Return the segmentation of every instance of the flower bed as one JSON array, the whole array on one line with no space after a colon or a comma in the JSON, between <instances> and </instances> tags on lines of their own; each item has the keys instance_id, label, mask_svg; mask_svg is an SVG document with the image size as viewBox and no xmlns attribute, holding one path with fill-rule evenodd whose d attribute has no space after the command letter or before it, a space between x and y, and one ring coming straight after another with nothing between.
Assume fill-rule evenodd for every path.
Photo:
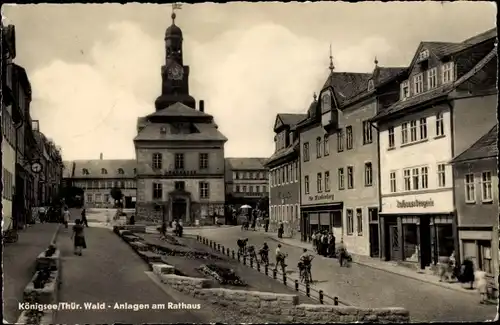
<instances>
[{"instance_id":1,"label":"flower bed","mask_svg":"<svg viewBox=\"0 0 500 325\"><path fill-rule=\"evenodd\" d=\"M209 264L205 265L202 265L198 270L204 274L209 276L213 278L221 284L231 285L238 286L247 286L235 273L232 269L227 268L214 264Z\"/></svg>"},{"instance_id":2,"label":"flower bed","mask_svg":"<svg viewBox=\"0 0 500 325\"><path fill-rule=\"evenodd\" d=\"M158 245L148 243L146 244L150 247L150 251L160 255L169 256L180 256L191 259L198 259L221 260L221 258L215 255L206 252L190 251L179 251L171 249Z\"/></svg>"}]
</instances>

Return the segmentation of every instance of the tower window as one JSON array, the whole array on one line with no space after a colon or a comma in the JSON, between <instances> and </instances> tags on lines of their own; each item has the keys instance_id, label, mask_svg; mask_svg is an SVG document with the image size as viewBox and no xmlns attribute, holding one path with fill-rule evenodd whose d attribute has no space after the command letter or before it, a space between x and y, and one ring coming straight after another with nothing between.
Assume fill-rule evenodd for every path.
<instances>
[{"instance_id":1,"label":"tower window","mask_svg":"<svg viewBox=\"0 0 500 325\"><path fill-rule=\"evenodd\" d=\"M107 170L104 168L101 169L101 174L107 174Z\"/></svg>"},{"instance_id":2,"label":"tower window","mask_svg":"<svg viewBox=\"0 0 500 325\"><path fill-rule=\"evenodd\" d=\"M121 168L118 169L118 174L124 175L122 174L124 174L124 170Z\"/></svg>"},{"instance_id":3,"label":"tower window","mask_svg":"<svg viewBox=\"0 0 500 325\"><path fill-rule=\"evenodd\" d=\"M89 175L89 170L85 168L83 168L82 171L83 175Z\"/></svg>"}]
</instances>

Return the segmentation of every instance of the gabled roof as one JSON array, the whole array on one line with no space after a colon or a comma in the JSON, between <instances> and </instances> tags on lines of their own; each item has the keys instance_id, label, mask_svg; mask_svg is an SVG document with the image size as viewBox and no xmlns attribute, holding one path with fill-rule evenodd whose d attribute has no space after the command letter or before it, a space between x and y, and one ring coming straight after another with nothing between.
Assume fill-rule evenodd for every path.
<instances>
[{"instance_id":1,"label":"gabled roof","mask_svg":"<svg viewBox=\"0 0 500 325\"><path fill-rule=\"evenodd\" d=\"M225 158L226 166L229 169L233 171L244 170L264 170L268 169L264 165L267 159L268 158L250 157L244 157L240 158Z\"/></svg>"},{"instance_id":2,"label":"gabled roof","mask_svg":"<svg viewBox=\"0 0 500 325\"><path fill-rule=\"evenodd\" d=\"M372 77L372 73L362 73L340 72L334 72L329 75L322 89L324 89L330 86L334 89L337 102L340 107L341 105L349 99L360 93L364 91L368 88L368 82Z\"/></svg>"},{"instance_id":3,"label":"gabled roof","mask_svg":"<svg viewBox=\"0 0 500 325\"><path fill-rule=\"evenodd\" d=\"M131 178L135 177L135 169L137 164L135 159L122 159L118 160L102 159L96 159L92 160L77 160L73 161L74 165L74 169L73 178L81 178L94 179L101 178L110 179ZM84 174L84 168L90 173L88 175ZM102 174L103 167L106 170L107 174ZM123 169L123 174L119 174L119 169Z\"/></svg>"},{"instance_id":4,"label":"gabled roof","mask_svg":"<svg viewBox=\"0 0 500 325\"><path fill-rule=\"evenodd\" d=\"M192 108L185 105L183 103L177 102L177 103L148 115L147 118L154 117L204 117L208 118L213 116L208 114Z\"/></svg>"},{"instance_id":5,"label":"gabled roof","mask_svg":"<svg viewBox=\"0 0 500 325\"><path fill-rule=\"evenodd\" d=\"M276 117L276 118L274 126L275 133L277 129L283 126L287 126L291 128L307 117L307 114L300 114L282 113L278 113Z\"/></svg>"},{"instance_id":6,"label":"gabled roof","mask_svg":"<svg viewBox=\"0 0 500 325\"><path fill-rule=\"evenodd\" d=\"M497 36L497 28L495 27L491 29L479 34L465 40L462 42L468 44L473 45L477 44L489 39L493 38Z\"/></svg>"},{"instance_id":7,"label":"gabled roof","mask_svg":"<svg viewBox=\"0 0 500 325\"><path fill-rule=\"evenodd\" d=\"M293 144L283 149L281 149L275 152L270 158L266 160L265 165L268 166L273 162L284 158L293 154L298 147L299 146L299 142L297 139Z\"/></svg>"},{"instance_id":8,"label":"gabled roof","mask_svg":"<svg viewBox=\"0 0 500 325\"><path fill-rule=\"evenodd\" d=\"M498 155L498 148L497 144L498 138L498 124L497 124L469 148L452 160L452 163L456 163L479 159L490 158L496 158Z\"/></svg>"},{"instance_id":9,"label":"gabled roof","mask_svg":"<svg viewBox=\"0 0 500 325\"><path fill-rule=\"evenodd\" d=\"M214 123L193 123L193 127L199 132L197 133L182 134L162 133L163 129L168 128L168 123L150 123L143 128L134 139L134 141L224 141L224 142L228 140L217 128Z\"/></svg>"},{"instance_id":10,"label":"gabled roof","mask_svg":"<svg viewBox=\"0 0 500 325\"><path fill-rule=\"evenodd\" d=\"M440 98L444 98L460 85L468 80L480 71L492 60L497 56L496 48L495 48L476 64L476 66L453 83L445 84L430 91L427 91L416 96L413 96L403 100L401 100L390 106L382 109L380 111L371 121L376 121L388 117L393 114L401 112L406 109Z\"/></svg>"}]
</instances>

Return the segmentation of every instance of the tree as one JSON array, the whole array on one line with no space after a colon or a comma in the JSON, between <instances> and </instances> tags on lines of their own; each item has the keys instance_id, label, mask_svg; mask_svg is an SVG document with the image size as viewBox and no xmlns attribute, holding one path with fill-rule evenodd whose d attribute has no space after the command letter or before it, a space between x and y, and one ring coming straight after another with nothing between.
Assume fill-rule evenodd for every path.
<instances>
[{"instance_id":1,"label":"tree","mask_svg":"<svg viewBox=\"0 0 500 325\"><path fill-rule=\"evenodd\" d=\"M59 202L63 198L66 203L69 207L71 207L78 206L82 204L84 194L84 190L81 188L73 186L65 186L64 188L63 186L57 196L52 198L52 202Z\"/></svg>"},{"instance_id":2,"label":"tree","mask_svg":"<svg viewBox=\"0 0 500 325\"><path fill-rule=\"evenodd\" d=\"M264 212L268 213L269 209L269 198L270 197L266 196L262 198L258 201L257 207L260 211L264 211Z\"/></svg>"},{"instance_id":3,"label":"tree","mask_svg":"<svg viewBox=\"0 0 500 325\"><path fill-rule=\"evenodd\" d=\"M110 196L116 201L114 202L121 202L121 200L123 197L124 196L120 188L116 187L113 187L110 192Z\"/></svg>"}]
</instances>

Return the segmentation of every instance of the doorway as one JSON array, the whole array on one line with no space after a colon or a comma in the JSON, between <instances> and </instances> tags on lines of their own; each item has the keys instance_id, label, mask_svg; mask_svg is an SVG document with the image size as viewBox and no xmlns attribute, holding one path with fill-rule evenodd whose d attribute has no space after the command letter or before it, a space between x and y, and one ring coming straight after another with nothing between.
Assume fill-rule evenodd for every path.
<instances>
[{"instance_id":1,"label":"doorway","mask_svg":"<svg viewBox=\"0 0 500 325\"><path fill-rule=\"evenodd\" d=\"M177 198L173 200L172 205L172 215L173 219L181 220L186 221L187 203L185 199L181 198Z\"/></svg>"},{"instance_id":2,"label":"doorway","mask_svg":"<svg viewBox=\"0 0 500 325\"><path fill-rule=\"evenodd\" d=\"M398 260L400 256L401 246L401 244L399 240L399 230L397 226L398 225L389 225L389 231L390 251L390 259L393 260Z\"/></svg>"},{"instance_id":3,"label":"doorway","mask_svg":"<svg viewBox=\"0 0 500 325\"><path fill-rule=\"evenodd\" d=\"M370 222L369 227L370 253L370 257L379 257L379 230L378 223L371 223Z\"/></svg>"}]
</instances>

